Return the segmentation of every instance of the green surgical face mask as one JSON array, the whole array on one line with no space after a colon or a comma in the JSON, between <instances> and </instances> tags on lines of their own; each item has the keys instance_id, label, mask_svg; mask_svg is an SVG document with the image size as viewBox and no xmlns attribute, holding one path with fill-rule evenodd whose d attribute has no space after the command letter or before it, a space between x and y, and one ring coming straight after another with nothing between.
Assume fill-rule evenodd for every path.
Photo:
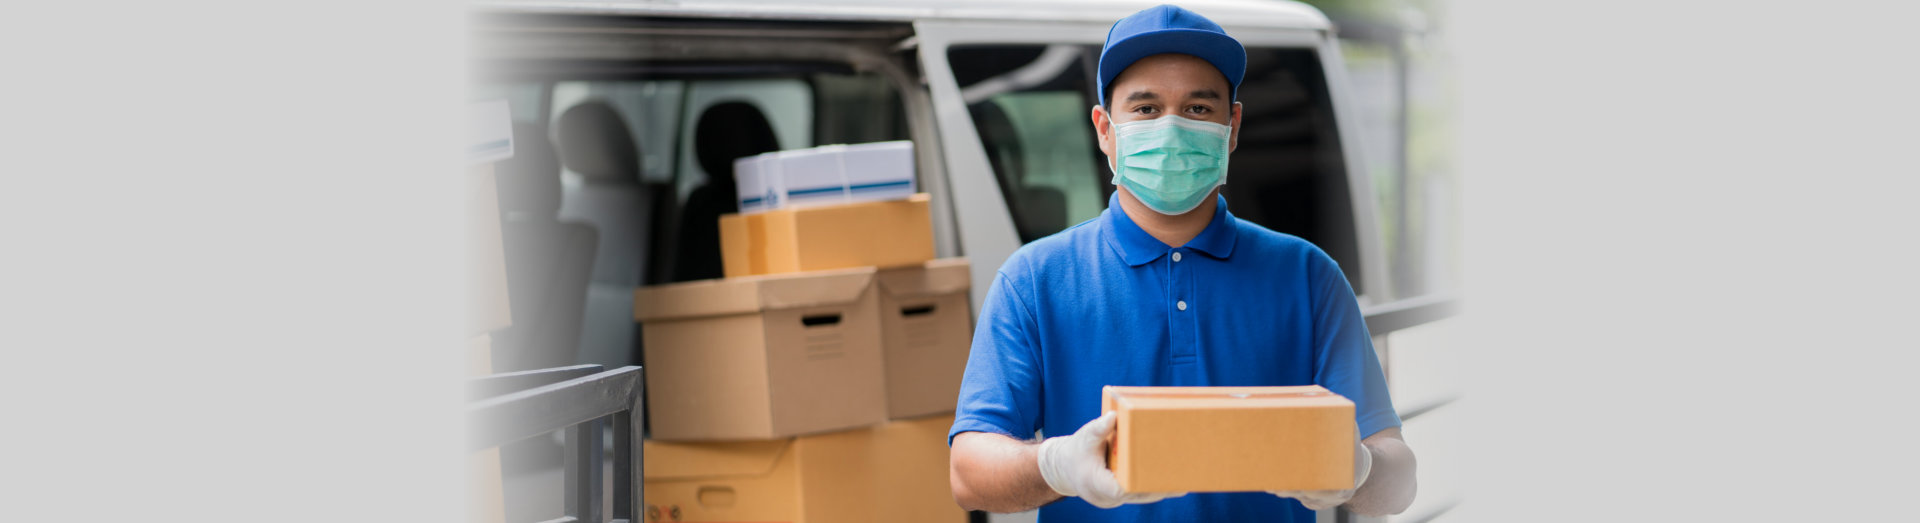
<instances>
[{"instance_id":1,"label":"green surgical face mask","mask_svg":"<svg viewBox=\"0 0 1920 523\"><path fill-rule=\"evenodd\" d=\"M1176 116L1164 116L1156 119L1114 124L1118 156L1113 159L1114 183L1125 187L1142 203L1156 212L1168 215L1184 214L1198 207L1213 189L1225 183L1231 126Z\"/></svg>"}]
</instances>

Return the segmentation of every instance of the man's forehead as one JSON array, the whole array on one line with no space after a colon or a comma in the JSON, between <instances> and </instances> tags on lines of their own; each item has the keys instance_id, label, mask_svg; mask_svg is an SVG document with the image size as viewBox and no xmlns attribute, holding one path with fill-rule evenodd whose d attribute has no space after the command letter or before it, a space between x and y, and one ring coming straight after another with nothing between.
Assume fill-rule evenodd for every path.
<instances>
[{"instance_id":1,"label":"man's forehead","mask_svg":"<svg viewBox=\"0 0 1920 523\"><path fill-rule=\"evenodd\" d=\"M1141 86L1136 88L1130 88L1120 93L1125 95L1125 101L1146 100L1160 99L1159 93L1147 86ZM1225 98L1218 90L1208 87L1189 90L1185 95L1186 98L1193 99L1222 100ZM1177 90L1169 95L1178 94Z\"/></svg>"},{"instance_id":2,"label":"man's forehead","mask_svg":"<svg viewBox=\"0 0 1920 523\"><path fill-rule=\"evenodd\" d=\"M1152 92L1158 90L1187 90L1192 92L1183 94L1200 94L1204 91L1210 91L1216 95L1230 86L1224 74L1207 61L1191 55L1170 53L1147 56L1135 62L1116 76L1114 83L1117 94L1133 91ZM1174 94L1170 92L1162 95Z\"/></svg>"}]
</instances>

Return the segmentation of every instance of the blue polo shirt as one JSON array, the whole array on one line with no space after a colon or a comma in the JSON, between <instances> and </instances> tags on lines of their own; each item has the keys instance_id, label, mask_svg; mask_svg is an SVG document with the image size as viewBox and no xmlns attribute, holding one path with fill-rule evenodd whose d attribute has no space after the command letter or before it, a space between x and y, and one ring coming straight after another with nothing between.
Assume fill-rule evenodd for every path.
<instances>
[{"instance_id":1,"label":"blue polo shirt","mask_svg":"<svg viewBox=\"0 0 1920 523\"><path fill-rule=\"evenodd\" d=\"M997 433L1024 440L1041 431L1049 437L1070 434L1100 414L1102 386L1260 386L1319 384L1354 401L1359 434L1368 435L1400 425L1351 287L1336 263L1319 248L1299 238L1234 218L1222 197L1209 225L1186 245L1173 249L1146 233L1120 209L1117 191L1101 216L1019 248L1000 269L982 307L949 438L966 431ZM1296 501L1262 493L1198 493L1159 502L1103 510L1072 497L1041 507L1041 522L1314 521L1314 514Z\"/></svg>"}]
</instances>

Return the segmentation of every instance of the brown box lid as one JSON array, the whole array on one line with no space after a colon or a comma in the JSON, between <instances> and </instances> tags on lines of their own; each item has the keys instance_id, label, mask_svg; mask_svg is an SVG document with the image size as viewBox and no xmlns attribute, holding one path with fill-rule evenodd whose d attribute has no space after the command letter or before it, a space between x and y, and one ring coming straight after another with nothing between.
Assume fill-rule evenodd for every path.
<instances>
[{"instance_id":1,"label":"brown box lid","mask_svg":"<svg viewBox=\"0 0 1920 523\"><path fill-rule=\"evenodd\" d=\"M875 269L871 267L707 280L638 288L635 292L635 319L643 322L735 314L756 313L761 311L846 304L858 299L875 277Z\"/></svg>"},{"instance_id":2,"label":"brown box lid","mask_svg":"<svg viewBox=\"0 0 1920 523\"><path fill-rule=\"evenodd\" d=\"M971 282L970 266L966 258L943 258L926 262L921 265L880 270L876 276L884 293L891 296L927 296L947 294L969 290Z\"/></svg>"}]
</instances>

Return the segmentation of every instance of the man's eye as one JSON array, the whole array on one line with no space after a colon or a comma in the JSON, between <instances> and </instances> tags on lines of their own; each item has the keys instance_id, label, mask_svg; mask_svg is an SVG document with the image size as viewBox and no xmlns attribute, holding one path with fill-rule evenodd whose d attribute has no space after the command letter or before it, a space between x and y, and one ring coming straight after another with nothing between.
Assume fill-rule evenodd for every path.
<instances>
[{"instance_id":1,"label":"man's eye","mask_svg":"<svg viewBox=\"0 0 1920 523\"><path fill-rule=\"evenodd\" d=\"M1190 107L1189 111L1198 114L1204 114L1209 111L1210 111L1210 107L1202 105L1197 105Z\"/></svg>"},{"instance_id":2,"label":"man's eye","mask_svg":"<svg viewBox=\"0 0 1920 523\"><path fill-rule=\"evenodd\" d=\"M1137 108L1136 107L1135 112L1141 114L1152 114L1158 109L1153 106L1141 106Z\"/></svg>"}]
</instances>

